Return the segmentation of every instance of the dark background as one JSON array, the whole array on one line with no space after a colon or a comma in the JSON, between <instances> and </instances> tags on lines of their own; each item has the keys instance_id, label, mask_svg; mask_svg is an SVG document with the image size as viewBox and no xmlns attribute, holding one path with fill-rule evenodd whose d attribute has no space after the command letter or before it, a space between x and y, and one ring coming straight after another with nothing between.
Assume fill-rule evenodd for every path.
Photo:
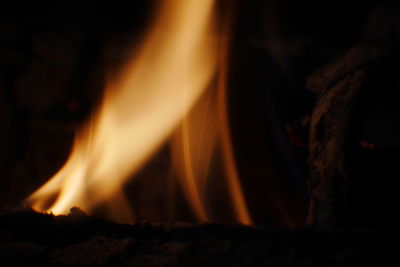
<instances>
[{"instance_id":1,"label":"dark background","mask_svg":"<svg viewBox=\"0 0 400 267\"><path fill-rule=\"evenodd\" d=\"M125 53L132 43L139 39L148 24L154 1L143 0L129 2L115 1L105 4L82 2L77 4L67 1L38 2L26 1L16 1L12 4L3 4L0 13L0 205L8 207L18 206L21 201L50 177L62 166L68 155L76 128L83 123L100 98L104 80L104 73L116 66L126 58ZM309 73L338 57L352 47L362 36L369 14L381 1L299 1L277 0L257 1L235 0L236 12L230 61L229 93L231 121L237 160L246 197L256 224L300 226L304 223L308 205L306 151L290 143L285 128L312 110L314 99L305 86L305 79ZM152 169L166 165L162 160L146 167ZM226 0L221 6L233 4Z\"/></svg>"}]
</instances>

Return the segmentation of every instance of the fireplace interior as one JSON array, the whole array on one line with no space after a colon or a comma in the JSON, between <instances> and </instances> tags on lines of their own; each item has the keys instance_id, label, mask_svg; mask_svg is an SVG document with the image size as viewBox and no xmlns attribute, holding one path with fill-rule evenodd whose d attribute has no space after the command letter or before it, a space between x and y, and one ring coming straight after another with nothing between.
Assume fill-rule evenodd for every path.
<instances>
[{"instance_id":1,"label":"fireplace interior","mask_svg":"<svg viewBox=\"0 0 400 267\"><path fill-rule=\"evenodd\" d=\"M239 0L145 0L104 3L49 1L15 1L2 4L0 20L0 262L3 266L336 266L400 264L396 253L400 238L396 213L399 201L396 183L400 161L399 57L400 7L396 1L371 0L360 2L339 1Z\"/></svg>"}]
</instances>

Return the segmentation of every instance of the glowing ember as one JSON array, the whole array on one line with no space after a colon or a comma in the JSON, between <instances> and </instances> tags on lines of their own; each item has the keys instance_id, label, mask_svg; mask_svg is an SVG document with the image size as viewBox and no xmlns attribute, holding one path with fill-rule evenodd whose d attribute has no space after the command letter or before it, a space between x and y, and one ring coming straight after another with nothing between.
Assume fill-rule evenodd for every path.
<instances>
[{"instance_id":1,"label":"glowing ember","mask_svg":"<svg viewBox=\"0 0 400 267\"><path fill-rule=\"evenodd\" d=\"M172 136L172 153L174 166L195 215L201 221L208 221L207 211L204 206L205 186L211 160L218 144L222 148L226 170L227 182L238 221L247 224L251 223L242 194L234 162L227 121L225 93L226 51L227 41L219 40L214 24L214 0L165 0L160 7L156 20L139 48L117 79L109 81L102 104L86 127L78 133L70 158L60 171L27 199L35 210L64 214L72 207L77 206L89 213L97 206L106 203L109 218L121 222L134 223L134 216L122 192L123 184ZM215 89L211 84L217 76L219 81Z\"/></svg>"}]
</instances>

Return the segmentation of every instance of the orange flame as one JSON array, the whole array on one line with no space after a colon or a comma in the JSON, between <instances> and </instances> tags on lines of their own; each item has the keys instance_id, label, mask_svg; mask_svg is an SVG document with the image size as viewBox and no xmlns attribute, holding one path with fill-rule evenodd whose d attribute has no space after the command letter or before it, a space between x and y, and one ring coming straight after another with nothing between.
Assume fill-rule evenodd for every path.
<instances>
[{"instance_id":1,"label":"orange flame","mask_svg":"<svg viewBox=\"0 0 400 267\"><path fill-rule=\"evenodd\" d=\"M214 101L211 86L219 66L217 38L213 16L214 0L164 0L160 7L157 19L133 58L124 69L119 77L109 82L106 88L103 102L86 127L78 133L69 159L59 172L29 197L28 201L34 209L59 214L66 214L75 205L89 213L97 206L106 203L110 218L120 222L134 223L134 217L127 201L122 192L123 185L158 149L175 132L174 137L180 136L179 146L174 145L174 161L193 210L200 221L208 221L207 212L204 207L205 182L217 139L222 143L229 186L239 221L247 224L251 223L240 187L235 167L226 116L225 83L220 81L218 87L218 101ZM193 122L199 120L193 111L188 115L196 103L210 111L198 128ZM225 79L226 69L219 72L219 80ZM196 131L202 129L208 133L202 134ZM225 41L222 47L228 47ZM181 125L181 131L175 131Z\"/></svg>"},{"instance_id":2,"label":"orange flame","mask_svg":"<svg viewBox=\"0 0 400 267\"><path fill-rule=\"evenodd\" d=\"M228 45L230 33L226 29L222 34L221 46L219 50L218 67L219 72L216 87L216 91L208 90L200 100L189 115L184 120L180 130L173 141L173 159L177 162L173 163L181 178L181 182L184 186L184 191L190 201L198 219L202 221L206 221L210 220L205 209L206 195L206 185L212 158L217 149L221 150L222 160L225 170L226 181L231 198L231 202L234 208L236 220L244 224L252 224L243 193L240 184L238 172L236 168L228 121L227 106L227 94L226 89L228 57Z\"/></svg>"}]
</instances>

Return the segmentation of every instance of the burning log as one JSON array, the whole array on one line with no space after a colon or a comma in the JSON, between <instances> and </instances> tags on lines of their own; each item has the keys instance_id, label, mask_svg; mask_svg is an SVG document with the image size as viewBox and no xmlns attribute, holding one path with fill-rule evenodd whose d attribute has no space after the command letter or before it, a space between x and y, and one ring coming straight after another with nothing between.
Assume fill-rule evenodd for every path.
<instances>
[{"instance_id":1,"label":"burning log","mask_svg":"<svg viewBox=\"0 0 400 267\"><path fill-rule=\"evenodd\" d=\"M349 193L355 178L350 175L349 164L349 153L347 141L350 134L354 129L351 123L355 113L355 106L366 86L366 81L384 66L395 60L398 29L395 24L398 19L390 8L386 7L377 10L371 18L370 23L364 38L345 55L332 63L314 72L308 79L308 88L318 95L318 99L310 120L309 137L309 156L310 174L309 185L311 196L311 204L309 214L308 223L335 224L341 223L350 224L346 220L346 215L361 207L350 207L349 198L357 198Z\"/></svg>"},{"instance_id":2,"label":"burning log","mask_svg":"<svg viewBox=\"0 0 400 267\"><path fill-rule=\"evenodd\" d=\"M119 224L85 215L76 208L69 215L59 216L37 213L27 210L0 212L0 265L5 266L94 266L262 266L277 265L325 266L332 264L373 264L394 263L398 262L396 245L400 240L400 236L394 236L390 232L363 230L354 230L334 228L318 228L314 227L296 230L259 228L237 225L200 224L172 225L142 223L134 225ZM384 243L386 249L380 249Z\"/></svg>"}]
</instances>

